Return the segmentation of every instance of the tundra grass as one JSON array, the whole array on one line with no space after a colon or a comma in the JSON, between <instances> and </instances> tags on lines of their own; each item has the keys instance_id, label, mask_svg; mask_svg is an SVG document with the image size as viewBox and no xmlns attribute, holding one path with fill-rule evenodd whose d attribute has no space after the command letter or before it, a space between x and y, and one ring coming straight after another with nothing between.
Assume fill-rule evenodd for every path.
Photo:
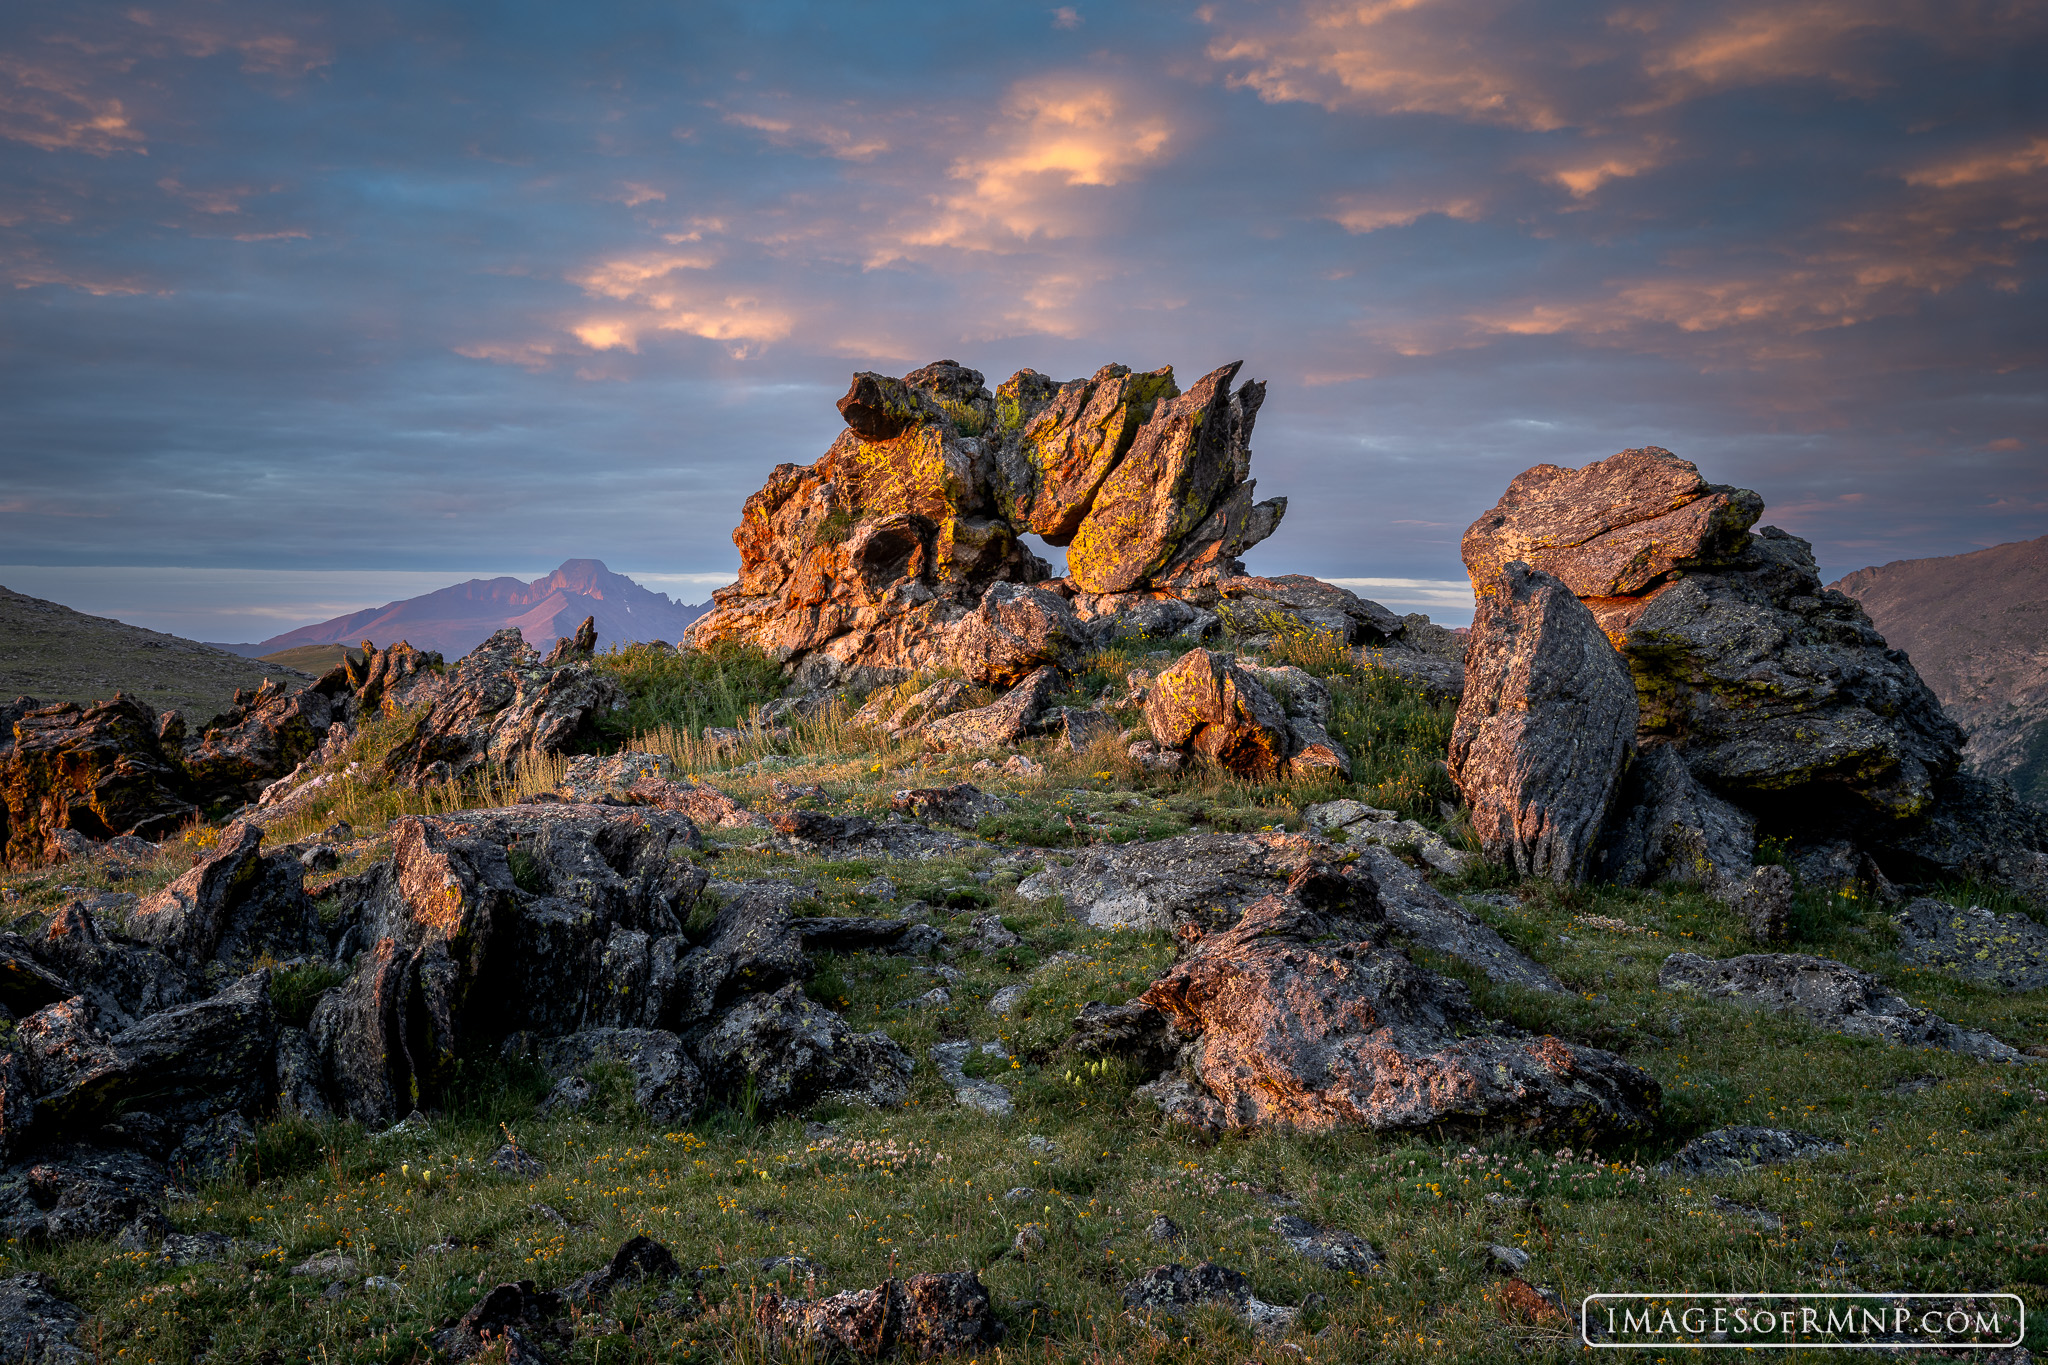
<instances>
[{"instance_id":1,"label":"tundra grass","mask_svg":"<svg viewBox=\"0 0 2048 1365\"><path fill-rule=\"evenodd\" d=\"M666 1243L689 1272L680 1283L632 1286L577 1312L565 1362L797 1361L816 1355L762 1342L752 1324L763 1297L869 1287L891 1274L975 1269L1009 1334L976 1360L1026 1362L1471 1361L1580 1359L1574 1323L1526 1318L1503 1299L1491 1245L1530 1252L1523 1277L1575 1303L1594 1290L1972 1290L2017 1292L2038 1309L2048 1291L2048 1071L1888 1047L1659 988L1657 968L1675 950L1724 957L1749 949L1729 911L1687 890L1559 889L1483 865L1444 886L1567 983L1562 996L1494 985L1463 964L1415 950L1426 965L1466 981L1484 1014L1621 1053L1664 1087L1663 1126L1640 1139L1574 1150L1520 1134L1265 1134L1207 1139L1171 1125L1132 1092L1140 1076L1062 1050L1077 1009L1134 996L1173 959L1163 936L1100 932L1016 891L1021 874L1090 845L1200 828L1297 828L1308 800L1350 794L1459 830L1433 809L1425 753L1449 718L1393 679L1333 671L1338 704L1380 728L1386 765L1345 787L1248 784L1212 771L1165 777L1132 769L1114 744L1076 754L1030 742L1036 776L975 769L981 755L928 754L851 728L843 710L722 750L673 728L667 740L698 774L756 805L881 814L893 789L970 780L1012 803L1001 841L923 861L776 854L755 829L706 831L708 864L720 879L781 875L804 883L800 914L919 913L946 931L949 946L932 959L820 954L808 989L862 1030L885 1030L919 1061L908 1104L887 1112L827 1101L799 1114L749 1116L743 1095L724 1095L700 1121L673 1129L646 1122L613 1075L596 1075L602 1103L579 1115L537 1115L545 1079L512 1063L472 1057L449 1105L426 1129L372 1137L352 1125L272 1124L235 1173L169 1209L176 1226L234 1239L224 1259L181 1266L106 1243L0 1247L0 1275L41 1270L88 1312L87 1351L104 1361L428 1361L428 1338L501 1280L565 1283L639 1232ZM1877 972L1917 1003L2024 1048L2048 1045L2048 1005L1899 965L1884 911L1852 898L1804 892L1793 945ZM1285 1340L1260 1340L1219 1310L1148 1326L1122 1313L1121 1286L1153 1265L1207 1259L1244 1272L1262 1299L1304 1310ZM1658 1177L1653 1167L1697 1133L1735 1122L1799 1128L1845 1144L1812 1161L1713 1179ZM1387 1257L1382 1271L1354 1276L1305 1264L1273 1232L1281 1212L1358 1232ZM1017 1112L997 1120L959 1106L929 1060L934 1044L972 1041L970 1072L1010 1089ZM62 868L7 879L25 929L98 873ZM509 1134L548 1165L537 1180L506 1178L484 1163ZM206 836L197 830L144 874L149 886L188 866ZM1377 771L1409 772L1420 783L1408 805L1373 799ZM987 953L971 924L992 914L1023 940ZM356 1262L346 1273L289 1274L312 1255L339 1250ZM316 981L293 975L278 1003L296 1015ZM1028 987L1009 1016L987 1012L997 990ZM1148 1230L1164 1214L1182 1236L1156 1243ZM913 1004L943 982L949 1003Z\"/></svg>"}]
</instances>

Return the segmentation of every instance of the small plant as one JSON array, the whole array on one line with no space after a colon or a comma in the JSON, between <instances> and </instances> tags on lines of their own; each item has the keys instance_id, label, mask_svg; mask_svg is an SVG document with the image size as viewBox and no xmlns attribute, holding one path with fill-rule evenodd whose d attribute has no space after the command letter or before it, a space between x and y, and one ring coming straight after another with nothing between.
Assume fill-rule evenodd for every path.
<instances>
[{"instance_id":1,"label":"small plant","mask_svg":"<svg viewBox=\"0 0 2048 1365\"><path fill-rule=\"evenodd\" d=\"M328 990L341 984L346 978L342 972L330 964L316 962L272 973L269 992L279 1021L302 1028L307 1026L319 998Z\"/></svg>"}]
</instances>

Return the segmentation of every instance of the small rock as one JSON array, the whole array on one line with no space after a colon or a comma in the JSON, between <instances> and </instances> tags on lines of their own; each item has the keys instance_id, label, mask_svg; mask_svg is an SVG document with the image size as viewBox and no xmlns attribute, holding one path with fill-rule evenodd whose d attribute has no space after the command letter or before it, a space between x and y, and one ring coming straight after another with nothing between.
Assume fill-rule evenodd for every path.
<instances>
[{"instance_id":1,"label":"small rock","mask_svg":"<svg viewBox=\"0 0 2048 1365\"><path fill-rule=\"evenodd\" d=\"M568 1220L560 1213L544 1203L536 1203L528 1205L528 1211L559 1228L567 1231L571 1226Z\"/></svg>"},{"instance_id":2,"label":"small rock","mask_svg":"<svg viewBox=\"0 0 2048 1365\"><path fill-rule=\"evenodd\" d=\"M1777 1215L1761 1208L1746 1206L1713 1194L1709 1200L1710 1206L1718 1212L1744 1219L1772 1232L1783 1229L1783 1220Z\"/></svg>"},{"instance_id":3,"label":"small rock","mask_svg":"<svg viewBox=\"0 0 2048 1365\"><path fill-rule=\"evenodd\" d=\"M1186 765L1186 755L1176 750L1166 748L1151 740L1141 740L1130 743L1126 751L1128 758L1141 769L1150 772L1166 774L1179 773Z\"/></svg>"},{"instance_id":4,"label":"small rock","mask_svg":"<svg viewBox=\"0 0 2048 1365\"><path fill-rule=\"evenodd\" d=\"M1811 1159L1827 1152L1844 1150L1843 1144L1804 1132L1740 1125L1716 1129L1687 1143L1672 1159L1657 1166L1659 1175L1725 1176L1789 1161Z\"/></svg>"},{"instance_id":5,"label":"small rock","mask_svg":"<svg viewBox=\"0 0 2048 1365\"><path fill-rule=\"evenodd\" d=\"M1787 867L1773 864L1756 867L1731 904L1754 942L1765 944L1780 942L1785 938L1794 895L1793 879Z\"/></svg>"},{"instance_id":6,"label":"small rock","mask_svg":"<svg viewBox=\"0 0 2048 1365\"><path fill-rule=\"evenodd\" d=\"M527 1180L539 1179L546 1174L546 1165L529 1152L513 1144L507 1143L498 1148L488 1160L489 1166L503 1174Z\"/></svg>"},{"instance_id":7,"label":"small rock","mask_svg":"<svg viewBox=\"0 0 2048 1365\"><path fill-rule=\"evenodd\" d=\"M893 902L897 899L898 893L894 884L887 876L877 876L855 888L857 894L877 900Z\"/></svg>"},{"instance_id":8,"label":"small rock","mask_svg":"<svg viewBox=\"0 0 2048 1365\"><path fill-rule=\"evenodd\" d=\"M364 1289L392 1292L403 1292L402 1287L397 1280L381 1275L375 1275L364 1278L363 1285Z\"/></svg>"},{"instance_id":9,"label":"small rock","mask_svg":"<svg viewBox=\"0 0 2048 1365\"><path fill-rule=\"evenodd\" d=\"M963 781L947 788L921 788L895 791L891 798L891 807L900 814L917 819L935 820L972 831L982 818L1008 812L1008 803Z\"/></svg>"},{"instance_id":10,"label":"small rock","mask_svg":"<svg viewBox=\"0 0 2048 1365\"><path fill-rule=\"evenodd\" d=\"M164 1236L161 1249L164 1257L173 1265L178 1266L219 1261L226 1256L231 1246L230 1239L218 1233L173 1233Z\"/></svg>"},{"instance_id":11,"label":"small rock","mask_svg":"<svg viewBox=\"0 0 2048 1365\"><path fill-rule=\"evenodd\" d=\"M1489 1247L1489 1254L1493 1262L1512 1272L1519 1272L1528 1265L1532 1258L1527 1250L1517 1247L1495 1244Z\"/></svg>"},{"instance_id":12,"label":"small rock","mask_svg":"<svg viewBox=\"0 0 2048 1365\"><path fill-rule=\"evenodd\" d=\"M1043 1232L1039 1224L1031 1223L1023 1226L1019 1229L1013 1241L1013 1248L1018 1254L1027 1256L1045 1250L1046 1240Z\"/></svg>"},{"instance_id":13,"label":"small rock","mask_svg":"<svg viewBox=\"0 0 2048 1365\"><path fill-rule=\"evenodd\" d=\"M758 1263L761 1272L770 1276L783 1275L793 1281L824 1276L824 1267L804 1256L791 1254L764 1259Z\"/></svg>"},{"instance_id":14,"label":"small rock","mask_svg":"<svg viewBox=\"0 0 2048 1365\"><path fill-rule=\"evenodd\" d=\"M323 1298L332 1301L345 1297L349 1289L346 1281L336 1280L327 1284L321 1293Z\"/></svg>"},{"instance_id":15,"label":"small rock","mask_svg":"<svg viewBox=\"0 0 2048 1365\"><path fill-rule=\"evenodd\" d=\"M338 1251L316 1254L292 1268L289 1273L295 1276L312 1276L333 1277L354 1275L358 1268L358 1263L354 1258Z\"/></svg>"},{"instance_id":16,"label":"small rock","mask_svg":"<svg viewBox=\"0 0 2048 1365\"><path fill-rule=\"evenodd\" d=\"M1272 1221L1272 1228L1297 1255L1330 1269L1358 1273L1380 1270L1384 1259L1369 1242L1346 1230L1334 1228L1322 1228L1296 1215L1284 1215Z\"/></svg>"},{"instance_id":17,"label":"small rock","mask_svg":"<svg viewBox=\"0 0 2048 1365\"><path fill-rule=\"evenodd\" d=\"M1019 1006L1029 994L1030 988L1027 984L1017 983L1001 988L991 997L986 1008L991 1015L1006 1016Z\"/></svg>"},{"instance_id":18,"label":"small rock","mask_svg":"<svg viewBox=\"0 0 2048 1365\"><path fill-rule=\"evenodd\" d=\"M1893 920L1899 934L1899 957L1904 962L1935 967L2009 993L2041 989L2048 984L2048 928L2019 913L1996 914L1980 907L1961 908L1930 898L1918 898L1905 905Z\"/></svg>"},{"instance_id":19,"label":"small rock","mask_svg":"<svg viewBox=\"0 0 2048 1365\"><path fill-rule=\"evenodd\" d=\"M1014 1187L1005 1193L1003 1197L1006 1202L1014 1203L1029 1199L1035 1196L1036 1190L1031 1187Z\"/></svg>"},{"instance_id":20,"label":"small rock","mask_svg":"<svg viewBox=\"0 0 2048 1365\"><path fill-rule=\"evenodd\" d=\"M1028 1148L1035 1153L1047 1156L1056 1155L1060 1150L1057 1144L1042 1135L1030 1134L1025 1137L1024 1141Z\"/></svg>"},{"instance_id":21,"label":"small rock","mask_svg":"<svg viewBox=\"0 0 2048 1365\"><path fill-rule=\"evenodd\" d=\"M1013 754L1001 764L1000 770L1014 777L1023 778L1036 778L1044 776L1046 770L1044 765L1022 754Z\"/></svg>"},{"instance_id":22,"label":"small rock","mask_svg":"<svg viewBox=\"0 0 2048 1365\"><path fill-rule=\"evenodd\" d=\"M900 1010L912 1010L930 1008L941 1008L951 1004L951 993L943 986L939 986L921 995L897 1003L896 1008Z\"/></svg>"},{"instance_id":23,"label":"small rock","mask_svg":"<svg viewBox=\"0 0 2048 1365\"><path fill-rule=\"evenodd\" d=\"M979 936L979 946L985 953L1021 946L1022 939L1004 926L999 916L989 915L972 920L972 927Z\"/></svg>"},{"instance_id":24,"label":"small rock","mask_svg":"<svg viewBox=\"0 0 2048 1365\"><path fill-rule=\"evenodd\" d=\"M1008 1116L1014 1109L1014 1102L1005 1088L993 1082L967 1077L962 1066L974 1044L964 1041L935 1045L930 1055L942 1079L954 1092L958 1103L994 1117Z\"/></svg>"},{"instance_id":25,"label":"small rock","mask_svg":"<svg viewBox=\"0 0 2048 1365\"><path fill-rule=\"evenodd\" d=\"M1180 1239L1183 1235L1182 1230L1173 1220L1164 1214L1159 1214L1150 1224L1147 1231L1148 1238L1155 1243L1166 1243Z\"/></svg>"}]
</instances>

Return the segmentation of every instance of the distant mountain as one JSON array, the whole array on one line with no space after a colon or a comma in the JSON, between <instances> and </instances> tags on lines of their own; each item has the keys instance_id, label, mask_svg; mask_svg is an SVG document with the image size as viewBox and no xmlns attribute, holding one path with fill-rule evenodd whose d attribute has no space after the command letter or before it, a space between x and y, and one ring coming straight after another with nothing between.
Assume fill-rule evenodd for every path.
<instances>
[{"instance_id":1,"label":"distant mountain","mask_svg":"<svg viewBox=\"0 0 2048 1365\"><path fill-rule=\"evenodd\" d=\"M259 657L312 645L355 645L367 639L382 647L405 639L418 648L436 650L450 661L468 652L497 630L517 626L529 644L545 651L561 636L572 635L586 616L595 616L600 649L614 643L679 640L685 627L706 611L708 606L677 603L609 570L600 560L578 559L566 561L550 575L527 583L511 577L471 580L424 595L307 626L249 646L226 646Z\"/></svg>"},{"instance_id":2,"label":"distant mountain","mask_svg":"<svg viewBox=\"0 0 2048 1365\"><path fill-rule=\"evenodd\" d=\"M2048 536L1954 556L1896 562L1851 573L1832 586L1860 601L1890 645L1905 650L1951 716L1970 732L1968 759L1983 772L2006 778L2030 801L2048 806Z\"/></svg>"}]
</instances>

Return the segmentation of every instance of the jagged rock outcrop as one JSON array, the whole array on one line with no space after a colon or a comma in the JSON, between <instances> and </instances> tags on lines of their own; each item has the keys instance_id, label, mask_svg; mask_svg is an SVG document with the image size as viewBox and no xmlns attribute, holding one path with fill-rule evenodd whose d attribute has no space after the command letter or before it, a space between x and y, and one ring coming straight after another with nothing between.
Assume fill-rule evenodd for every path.
<instances>
[{"instance_id":1,"label":"jagged rock outcrop","mask_svg":"<svg viewBox=\"0 0 2048 1365\"><path fill-rule=\"evenodd\" d=\"M613 679L584 662L555 667L545 666L516 629L500 631L459 662L437 688L431 708L410 737L394 748L386 764L399 780L415 785L462 779L487 762L509 766L522 754L566 754L594 739L596 718L623 704L623 694Z\"/></svg>"},{"instance_id":2,"label":"jagged rock outcrop","mask_svg":"<svg viewBox=\"0 0 2048 1365\"><path fill-rule=\"evenodd\" d=\"M20 864L66 856L65 837L163 836L212 808L261 804L251 817L266 824L287 817L311 794L336 779L333 767L363 720L424 708L426 713L388 756L389 776L413 785L457 780L489 762L510 766L523 754L566 754L594 739L596 720L621 703L622 695L610 677L580 658L559 667L542 666L515 629L495 636L445 676L439 657L402 643L349 660L304 689L290 693L274 680L237 693L231 708L194 736L173 712L162 716L124 694L90 707L32 705L26 697L0 711L8 730L0 752L0 844L9 863Z\"/></svg>"},{"instance_id":3,"label":"jagged rock outcrop","mask_svg":"<svg viewBox=\"0 0 2048 1365\"><path fill-rule=\"evenodd\" d=\"M103 839L120 834L163 837L199 815L175 755L166 753L157 733L157 717L146 704L121 694L87 708L68 703L47 706L16 706L6 757L0 764L0 833L7 862L32 864L54 855L50 840L60 830L76 830L90 838Z\"/></svg>"},{"instance_id":4,"label":"jagged rock outcrop","mask_svg":"<svg viewBox=\"0 0 2048 1365\"><path fill-rule=\"evenodd\" d=\"M839 407L848 428L815 465L780 465L746 506L734 539L742 557L739 581L714 593L714 610L691 627L688 640L701 646L728 639L756 643L813 683L883 681L951 664L966 668L975 681L1004 686L1080 645L1079 619L1064 601L1076 594L1121 594L1161 587L1184 597L1213 596L1215 583L1243 572L1235 557L1277 526L1283 503L1253 504L1248 442L1264 385L1253 382L1231 392L1237 363L1209 373L1182 395L1169 369L1138 375L1119 365L1063 385L1024 370L989 394L979 373L944 360L901 378L859 373ZM1070 580L1057 595L1013 590L1048 580L1051 571L1017 539L1028 532L1069 549ZM985 609L983 600L997 584L1015 585Z\"/></svg>"},{"instance_id":5,"label":"jagged rock outcrop","mask_svg":"<svg viewBox=\"0 0 2048 1365\"><path fill-rule=\"evenodd\" d=\"M1645 1131L1655 1116L1661 1093L1655 1080L1612 1054L1548 1037L1517 1036L1492 1030L1472 1011L1464 985L1421 969L1385 941L1383 929L1350 940L1332 935L1332 925L1290 896L1272 896L1251 905L1235 926L1204 938L1187 957L1138 997L1165 1016L1178 1035L1194 1041L1181 1052L1180 1074L1155 1088L1181 1120L1212 1131L1267 1126L1309 1130L1503 1127L1568 1134Z\"/></svg>"},{"instance_id":6,"label":"jagged rock outcrop","mask_svg":"<svg viewBox=\"0 0 2048 1365\"><path fill-rule=\"evenodd\" d=\"M1449 771L1472 810L1472 826L1488 856L1523 873L1566 883L1582 878L1635 745L1636 701L1628 671L1585 607L1556 579L1516 561L1506 564L1480 593L1467 659L1466 684L1450 746Z\"/></svg>"},{"instance_id":7,"label":"jagged rock outcrop","mask_svg":"<svg viewBox=\"0 0 2048 1365\"><path fill-rule=\"evenodd\" d=\"M1871 975L1834 960L1801 954L1749 954L1719 961L1681 952L1668 957L1659 972L1658 985L1771 1012L1795 1014L1822 1028L1897 1045L1954 1051L1986 1060L2015 1062L2024 1060L2017 1050L1982 1031L1965 1029L1907 1001Z\"/></svg>"},{"instance_id":8,"label":"jagged rock outcrop","mask_svg":"<svg viewBox=\"0 0 2048 1365\"><path fill-rule=\"evenodd\" d=\"M706 1097L702 1077L678 1036L665 1030L630 1028L599 1028L580 1031L545 1043L539 1051L540 1062L550 1074L581 1082L583 1072L594 1063L623 1064L632 1079L634 1101L652 1122L679 1127L692 1121L703 1107Z\"/></svg>"}]
</instances>

